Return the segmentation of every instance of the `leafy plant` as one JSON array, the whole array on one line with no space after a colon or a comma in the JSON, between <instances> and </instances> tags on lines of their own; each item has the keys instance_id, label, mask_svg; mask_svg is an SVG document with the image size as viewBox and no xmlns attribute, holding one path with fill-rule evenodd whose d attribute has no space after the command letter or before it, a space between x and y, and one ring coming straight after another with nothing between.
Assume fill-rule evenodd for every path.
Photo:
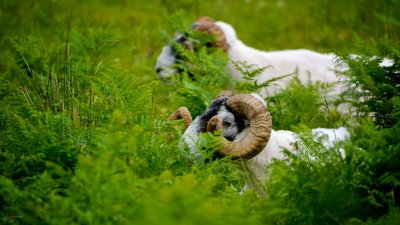
<instances>
[{"instance_id":1,"label":"leafy plant","mask_svg":"<svg viewBox=\"0 0 400 225\"><path fill-rule=\"evenodd\" d=\"M67 1L24 1L2 0L0 4L0 148L0 224L270 224L397 224L399 219L399 134L396 76L398 72L398 41L397 16L400 8L396 2L324 1L303 2L290 0L267 4L262 1L194 1L111 1L107 0ZM357 104L365 115L348 123L331 108L325 111L326 104L319 94L329 87L321 85L304 85L294 78L288 89L267 100L274 122L274 129L305 131L312 127L348 124L353 137L347 142L328 150L310 136L302 135L301 155L288 155L288 161L277 161L267 168L270 178L267 184L268 195L265 199L250 190L240 194L244 174L241 165L228 158L210 160L215 149L213 138L204 134L200 148L206 149L203 159L195 159L177 144L185 128L181 122L166 121L167 115L181 105L186 105L194 116L199 115L219 92L228 88L241 92L252 92L273 83L256 84L250 80L264 69L241 64L248 83L232 83L226 68L228 61L226 54L205 46L213 37L192 31L189 24L200 15L207 15L233 24L241 40L259 49L308 48L323 51L330 49L345 51L353 48L354 32L363 40L352 53L380 54L369 47L375 34L385 34L390 41L380 45L381 52L396 61L393 67L377 68L380 57L368 62L367 57L348 60L356 81L366 92L364 105ZM154 64L160 49L176 30L195 40L196 53L176 45L185 60L180 65L181 74L174 77L170 87L155 79ZM170 30L160 34L159 30L169 26ZM182 14L169 16L180 9ZM344 158L339 152L342 148L345 152Z\"/></svg>"},{"instance_id":2,"label":"leafy plant","mask_svg":"<svg viewBox=\"0 0 400 225\"><path fill-rule=\"evenodd\" d=\"M353 94L355 99L361 99L361 101L355 101L354 103L362 113L373 113L373 116L377 124L382 127L391 127L399 121L400 117L400 83L399 62L400 54L399 50L394 47L378 43L377 48L381 55L388 56L392 62L384 62L384 60L389 60L381 57L369 58L371 57L363 56L352 58L342 56L343 60L349 64L350 70L349 75L351 78L351 83L355 84L355 87L362 91L353 92Z\"/></svg>"},{"instance_id":3,"label":"leafy plant","mask_svg":"<svg viewBox=\"0 0 400 225\"><path fill-rule=\"evenodd\" d=\"M332 102L327 101L326 99L321 97L329 88L329 84L320 84L320 83L304 85L297 77L294 77L288 86L288 88L273 96L267 98L268 109L270 110L273 120L274 127L277 129L285 129L297 131L301 131L305 128L330 127L337 127L344 124L346 116L339 113Z\"/></svg>"}]
</instances>

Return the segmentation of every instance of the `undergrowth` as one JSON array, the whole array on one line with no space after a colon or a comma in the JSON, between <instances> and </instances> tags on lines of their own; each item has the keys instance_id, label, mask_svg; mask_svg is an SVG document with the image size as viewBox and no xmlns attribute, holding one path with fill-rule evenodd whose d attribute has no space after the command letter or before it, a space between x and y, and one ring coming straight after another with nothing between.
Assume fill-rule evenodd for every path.
<instances>
[{"instance_id":1,"label":"undergrowth","mask_svg":"<svg viewBox=\"0 0 400 225\"><path fill-rule=\"evenodd\" d=\"M205 153L206 160L193 159L188 152L177 147L184 128L182 121L166 121L167 115L183 104L188 107L194 116L199 115L222 90L233 89L238 92L255 92L265 84L252 83L252 78L265 68L243 71L248 77L248 83L232 83L226 70L227 58L224 53L203 48L210 37L190 32L190 22L197 14L209 12L197 1L163 1L156 4L140 4L133 1L121 1L116 7L112 1L88 1L73 9L74 15L58 5L67 1L49 1L22 3L6 0L1 2L0 21L2 29L0 45L2 51L0 68L0 224L292 224L398 224L400 216L399 137L399 53L397 33L391 28L399 22L395 18L382 16L379 5L375 14L389 25L388 39L394 39L394 43L371 45L369 41L358 45L360 52L379 54L376 58L347 58L342 54L351 69L349 73L352 83L364 91L353 99L364 99L353 103L362 115L348 120L332 108L326 109L327 103L319 96L326 88L325 84L305 85L294 78L288 89L266 99L273 118L273 128L303 132L302 155L289 155L286 161L276 161L267 168L270 178L266 183L267 197L261 197L251 190L241 194L244 172L228 158L210 160L211 154ZM155 79L153 64L163 38L153 24L165 24L170 20L171 29L185 32L200 40L196 53L175 46L188 63L181 66L182 73L174 77L169 87ZM271 21L269 28L273 31L285 31L291 23L299 25L293 17L282 21L275 11L306 13L300 29L313 27L309 11L288 9L280 3L266 5L262 2L244 1L227 6L225 2L214 1L219 7L223 3L227 8L217 7L208 10L216 15L220 11L223 19L228 17L228 8L249 15L253 14L243 6L249 6L259 13L272 8L271 13L261 19L258 27L249 26L244 30L265 33L260 27L266 20ZM335 127L347 124L351 134L350 140L327 150L307 133L313 127ZM311 42L318 46L333 40L346 38L347 30L341 33L325 24L314 31L326 30L328 35L316 36ZM300 33L276 32L279 37L285 36L277 46L304 39ZM190 16L183 14L178 18L165 15L182 6ZM378 67L383 55L395 60L390 67ZM354 22L357 15L371 15L363 8L348 17L348 23ZM335 12L336 3L332 11L312 10L321 18ZM202 147L216 151L206 136ZM322 0L316 6L331 5ZM38 21L35 26L26 28L33 21ZM64 7L70 7L75 2L68 2ZM134 8L136 16L128 11ZM335 24L335 18L326 24ZM268 36L267 40L280 39ZM95 11L93 3L99 3ZM309 4L301 4L299 10ZM231 18L234 24L238 18ZM351 3L350 8L359 3Z\"/></svg>"}]
</instances>

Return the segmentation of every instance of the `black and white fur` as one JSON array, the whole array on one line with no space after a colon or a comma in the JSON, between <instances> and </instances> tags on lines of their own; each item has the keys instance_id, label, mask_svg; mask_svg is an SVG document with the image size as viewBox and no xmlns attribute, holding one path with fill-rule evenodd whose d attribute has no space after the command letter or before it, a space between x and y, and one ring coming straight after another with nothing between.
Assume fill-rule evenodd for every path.
<instances>
[{"instance_id":1,"label":"black and white fur","mask_svg":"<svg viewBox=\"0 0 400 225\"><path fill-rule=\"evenodd\" d=\"M198 134L206 131L207 125L209 121L213 116L218 115L223 118L223 122L222 133L225 138L232 141L238 141L245 137L249 131L249 124L247 120L232 112L226 104L227 97L219 97L213 101L203 114L197 116L190 126L186 130L183 135L180 143L180 147L187 146L193 156L198 157L201 155L196 147L199 139ZM244 161L240 161L242 166L246 173L245 182L245 186L242 190L253 189L265 195L262 184L267 178L265 171L266 166L274 159L284 159L283 149L285 149L297 155L297 150L294 144L299 141L298 134L290 131L280 130L276 131L272 130L267 146L259 154L252 158ZM321 136L326 137L321 142L327 149L333 146L335 142L346 140L350 135L346 128L342 127L335 129L318 128L310 131L319 141ZM257 94L251 94L256 97L265 105L265 101Z\"/></svg>"},{"instance_id":2,"label":"black and white fur","mask_svg":"<svg viewBox=\"0 0 400 225\"><path fill-rule=\"evenodd\" d=\"M198 154L196 151L196 143L198 139L198 134L206 132L208 121L214 116L218 115L223 118L222 127L222 133L225 138L230 141L234 141L240 132L241 133L248 125L248 121L230 110L226 103L227 98L229 97L223 96L214 100L210 105L204 112L204 113L196 117L192 123L187 129L183 136L183 140L189 148L192 154L198 156Z\"/></svg>"},{"instance_id":3,"label":"black and white fur","mask_svg":"<svg viewBox=\"0 0 400 225\"><path fill-rule=\"evenodd\" d=\"M349 90L348 81L348 77L340 75L349 70L348 66L345 62L338 60L338 56L334 54L326 54L304 49L272 51L265 51L253 48L239 40L234 29L231 25L221 21L214 22L223 32L226 38L226 41L229 46L227 54L230 61L227 68L233 79L239 81L245 81L242 74L232 62L245 62L249 65L254 65L259 68L263 67L267 67L262 73L254 78L257 83L261 84L271 79L280 77L289 74L296 75L304 85L319 83L328 83L332 85L323 96L328 102L339 99L342 94ZM171 44L164 46L157 59L156 68L158 78L165 80L179 72L174 64L179 63L179 54L174 49L175 44L194 40L188 40L185 35L176 35ZM258 94L264 97L270 96L287 87L294 76L289 76L282 79L278 79L274 84L261 89ZM343 104L337 109L344 114L351 112L348 104ZM379 64L384 67L392 65L394 61L386 58ZM351 57L358 57L355 54Z\"/></svg>"}]
</instances>

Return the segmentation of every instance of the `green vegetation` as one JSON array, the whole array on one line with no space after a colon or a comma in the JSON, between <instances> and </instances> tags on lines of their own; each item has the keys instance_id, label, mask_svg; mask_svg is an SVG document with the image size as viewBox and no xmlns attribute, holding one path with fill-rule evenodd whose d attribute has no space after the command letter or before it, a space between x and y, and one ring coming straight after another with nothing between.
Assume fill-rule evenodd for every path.
<instances>
[{"instance_id":1,"label":"green vegetation","mask_svg":"<svg viewBox=\"0 0 400 225\"><path fill-rule=\"evenodd\" d=\"M292 0L263 1L241 0L228 2L220 0L206 1L185 0L133 1L98 0L75 1L60 0L26 1L1 0L0 8L0 224L372 224L400 224L400 112L399 68L400 64L400 2L395 0L381 1L314 1L304 2ZM219 51L211 52L202 47L196 54L180 48L189 63L182 66L183 71L168 87L156 79L154 68L156 56L175 31L187 30L193 20L203 14L228 22L236 28L239 38L253 47L267 50L297 48L307 48L323 52L336 50L351 67L350 76L354 85L366 91L349 93L364 100L354 103L360 113L360 117L348 118L337 113L335 109L324 110L327 103L318 95L326 88L323 84L304 86L294 78L290 88L267 100L273 119L274 129L288 129L301 132L317 127L335 127L346 124L352 134L352 139L327 151L308 135L304 135L305 151L317 160L289 154L287 162L276 161L267 169L271 178L266 184L269 195L264 198L251 191L239 195L244 175L240 167L229 159L207 160L194 160L177 146L184 129L182 121L167 121L168 114L185 104L195 116L202 112L217 94L228 87L247 92L257 90L258 86L231 82L225 68L227 57ZM378 68L382 56L388 56L396 61L392 67ZM372 61L365 57L351 59L345 56L350 52L368 56L377 55ZM203 148L216 149L206 136ZM246 73L250 78L258 73L258 69ZM347 151L344 159L339 152L340 146ZM188 76L188 72L197 78L194 82Z\"/></svg>"}]
</instances>

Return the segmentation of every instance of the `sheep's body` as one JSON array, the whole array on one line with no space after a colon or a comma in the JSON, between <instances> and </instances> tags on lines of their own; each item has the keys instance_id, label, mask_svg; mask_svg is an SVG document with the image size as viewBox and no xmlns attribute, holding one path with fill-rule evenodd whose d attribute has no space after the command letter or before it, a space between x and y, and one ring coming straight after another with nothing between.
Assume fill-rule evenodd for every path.
<instances>
[{"instance_id":1,"label":"sheep's body","mask_svg":"<svg viewBox=\"0 0 400 225\"><path fill-rule=\"evenodd\" d=\"M313 83L320 82L335 84L334 85L331 95L336 95L341 93L345 87L341 76L337 74L337 71L344 71L348 68L342 64L336 64L336 56L333 54L323 54L308 50L302 49L294 50L272 51L263 51L250 47L246 45L236 37L235 31L230 25L223 22L216 22L216 25L222 29L226 37L229 48L227 53L231 61L238 62L245 62L249 65L255 65L258 67L269 67L254 79L260 84L270 79L288 74L296 74L305 86L310 80ZM262 90L260 94L264 97L268 96L285 87L294 76L289 76L276 82L275 85ZM231 64L229 64L229 69L233 78L237 80L243 80L243 75Z\"/></svg>"},{"instance_id":2,"label":"sheep's body","mask_svg":"<svg viewBox=\"0 0 400 225\"><path fill-rule=\"evenodd\" d=\"M267 146L256 156L248 160L238 162L245 171L246 172L245 181L245 186L243 190L251 189L263 193L262 185L267 177L265 170L267 165L274 159L282 160L285 157L283 151L285 149L297 155L297 149L293 146L298 140L298 134L290 131L282 130L276 131L272 130ZM344 140L350 136L346 128L341 127L337 129L318 128L312 130L311 133L317 138L325 135L327 138L323 140L322 144L327 148L332 147L335 142ZM197 127L200 121L200 117L197 117L184 133L180 144L182 148L185 144L189 148L192 155L199 157L200 155L196 148L196 144L198 140L198 131ZM238 141L247 135L248 129L246 128L239 133L234 141Z\"/></svg>"},{"instance_id":3,"label":"sheep's body","mask_svg":"<svg viewBox=\"0 0 400 225\"><path fill-rule=\"evenodd\" d=\"M245 180L245 185L243 191L249 189L256 190L262 193L261 188L267 176L265 170L267 165L270 164L273 159L284 159L283 149L285 149L293 153L296 153L296 149L293 145L296 141L296 134L290 131L281 130L277 131L272 130L270 138L267 145L264 150L257 155L251 159L241 162L246 173Z\"/></svg>"},{"instance_id":4,"label":"sheep's body","mask_svg":"<svg viewBox=\"0 0 400 225\"><path fill-rule=\"evenodd\" d=\"M294 50L272 51L264 51L253 48L246 45L237 38L234 28L230 25L224 22L219 21L214 23L222 30L226 38L226 42L229 46L227 53L230 61L237 62L244 62L249 65L254 65L258 67L267 67L255 80L260 84L270 79L289 74L297 75L303 84L314 83L316 82L333 83L333 87L330 95L337 95L345 89L345 85L342 81L342 76L338 75L337 71L345 71L349 68L343 63L336 63L336 56L333 54L323 54L308 50L302 49ZM164 47L157 60L156 68L159 79L166 79L174 74L178 71L172 67L177 61L177 54L173 49L173 45L171 44ZM292 75L275 82L273 85L260 91L259 94L264 97L272 95L277 91L286 87L286 86L293 77ZM232 63L228 63L228 69L232 77L236 80L243 81L243 75L235 67ZM174 38L175 42L181 43L182 36L179 35Z\"/></svg>"},{"instance_id":5,"label":"sheep's body","mask_svg":"<svg viewBox=\"0 0 400 225\"><path fill-rule=\"evenodd\" d=\"M251 159L241 162L246 172L244 191L250 189L263 193L261 189L262 185L268 177L266 173L266 166L270 164L273 159L283 160L285 157L283 150L287 150L294 154L298 154L298 149L295 148L294 144L300 141L297 133L291 132L292 131L280 130L276 131L272 130L270 138L266 147L257 155ZM349 137L350 135L346 128L341 127L336 129L318 128L312 130L311 133L315 138L316 140L322 136L324 136L321 141L322 145L327 148L331 148L337 142L342 141ZM344 150L340 148L340 152L344 158Z\"/></svg>"},{"instance_id":6,"label":"sheep's body","mask_svg":"<svg viewBox=\"0 0 400 225\"><path fill-rule=\"evenodd\" d=\"M248 46L238 39L234 28L230 25L221 21L219 21L214 24L221 29L225 37L228 57L231 61L228 65L228 69L233 79L243 81L243 75L237 70L232 62L244 62L248 65L255 65L258 67L267 67L260 75L254 78L260 84L268 80L290 74L297 75L302 83L306 86L310 82L314 84L318 82L331 84L331 88L326 93L323 97L329 100L334 100L339 98L341 93L348 89L346 76L340 75L349 69L347 64L339 59L335 54L325 54L303 49L275 51L263 51ZM157 60L156 68L159 79L165 79L178 72L173 66L177 61L177 52L174 51L172 44L165 46ZM277 81L267 87L260 90L259 94L264 97L272 96L278 91L285 88L294 76L288 76ZM384 58L380 65L383 66L389 66L393 64L393 60ZM338 110L343 113L349 113L349 106L345 104L339 107ZM175 37L175 42L180 43L186 42L181 34ZM351 57L359 57L356 55L351 55ZM202 22L198 22L194 24L199 24Z\"/></svg>"},{"instance_id":7,"label":"sheep's body","mask_svg":"<svg viewBox=\"0 0 400 225\"><path fill-rule=\"evenodd\" d=\"M267 177L265 170L267 165L270 164L273 159L284 159L283 150L287 150L297 155L297 150L294 145L299 139L298 134L290 131L282 130L276 131L272 130L267 144L264 149L251 159L238 161L242 166L246 173L245 186L243 190L250 189L263 193L262 183L264 182ZM181 147L187 146L190 150L191 154L196 157L200 157L200 155L196 148L198 140L198 133L203 132L201 124L209 121L201 121L207 118L203 115L198 116L186 130L182 137L180 144ZM318 140L323 136L326 136L322 140L322 144L327 148L332 147L335 142L344 140L349 137L349 133L346 128L342 127L336 129L319 128L311 130L311 134ZM213 115L218 115L224 118L229 117L235 117L233 113L229 112L224 106L218 105L213 103L206 111L207 112L213 111ZM250 127L249 129L248 123L243 129L232 129L232 126L226 129L237 130L233 142L238 142L248 135ZM265 106L264 100L260 97L256 95L252 95L257 97ZM225 133L223 129L223 134Z\"/></svg>"}]
</instances>

